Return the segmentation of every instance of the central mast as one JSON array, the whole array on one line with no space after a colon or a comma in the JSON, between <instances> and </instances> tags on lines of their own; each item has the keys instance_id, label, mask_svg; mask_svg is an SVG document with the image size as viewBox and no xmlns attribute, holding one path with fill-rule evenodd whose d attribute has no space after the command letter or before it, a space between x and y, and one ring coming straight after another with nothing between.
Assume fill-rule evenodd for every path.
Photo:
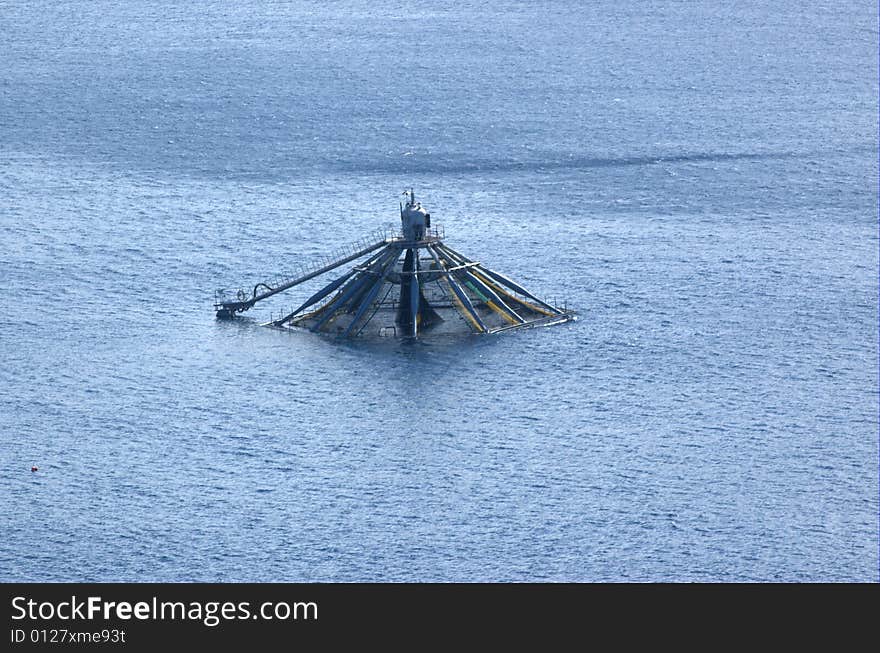
<instances>
[{"instance_id":1,"label":"central mast","mask_svg":"<svg viewBox=\"0 0 880 653\"><path fill-rule=\"evenodd\" d=\"M430 215L416 200L412 189L403 193L407 196L407 203L401 206L401 223L404 242L400 244L406 251L401 272L401 284L396 322L409 336L417 337L419 328L423 323L427 326L441 319L427 302L422 292L419 276L421 269L419 250L427 245L426 239L430 225Z\"/></svg>"}]
</instances>

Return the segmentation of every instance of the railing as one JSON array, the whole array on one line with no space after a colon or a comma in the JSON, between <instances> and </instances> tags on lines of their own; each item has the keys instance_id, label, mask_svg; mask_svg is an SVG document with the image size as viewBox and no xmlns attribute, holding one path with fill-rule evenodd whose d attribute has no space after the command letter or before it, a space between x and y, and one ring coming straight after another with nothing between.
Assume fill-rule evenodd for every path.
<instances>
[{"instance_id":1,"label":"railing","mask_svg":"<svg viewBox=\"0 0 880 653\"><path fill-rule=\"evenodd\" d=\"M437 226L426 229L425 234L425 240L443 240L445 237L445 231L442 225L437 225ZM391 236L388 240L407 241L402 231L398 229L394 229L389 232Z\"/></svg>"},{"instance_id":2,"label":"railing","mask_svg":"<svg viewBox=\"0 0 880 653\"><path fill-rule=\"evenodd\" d=\"M254 289L262 286L270 290L275 289L320 270L369 247L378 241L383 241L388 243L396 241L406 241L402 231L395 228L380 228L362 237L357 241L343 245L328 255L322 255L306 264L297 264L250 287L241 287L230 290L224 289L217 289L214 293L214 303L216 307L234 302L245 303L256 297ZM426 239L442 240L445 236L445 230L441 224L426 230Z\"/></svg>"},{"instance_id":3,"label":"railing","mask_svg":"<svg viewBox=\"0 0 880 653\"><path fill-rule=\"evenodd\" d=\"M306 276L369 247L378 241L390 242L402 237L399 232L388 228L381 228L362 237L358 240L339 247L329 255L321 255L306 264L297 264L250 287L246 288L240 287L232 290L218 289L214 291L214 301L215 305L231 302L245 302L253 298L253 289L257 286L265 286L270 289L274 289Z\"/></svg>"}]
</instances>

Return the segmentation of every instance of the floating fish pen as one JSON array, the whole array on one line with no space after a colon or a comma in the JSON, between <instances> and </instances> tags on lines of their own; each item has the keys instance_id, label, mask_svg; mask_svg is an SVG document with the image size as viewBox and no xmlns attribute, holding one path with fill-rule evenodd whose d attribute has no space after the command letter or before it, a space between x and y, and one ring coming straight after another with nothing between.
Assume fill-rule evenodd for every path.
<instances>
[{"instance_id":1,"label":"floating fish pen","mask_svg":"<svg viewBox=\"0 0 880 653\"><path fill-rule=\"evenodd\" d=\"M214 307L218 318L229 319L252 308L255 304L352 263L353 267L312 294L295 309L266 324L278 328L301 328L342 338L365 337L417 337L421 335L462 333L493 334L510 330L559 324L575 319L574 311L541 300L521 285L445 245L443 230L431 225L431 215L415 199L413 191L406 191L406 204L400 206L401 232L382 236L376 241L366 240L332 260L288 279L258 283L249 291L240 290L231 298L223 291L217 291Z\"/></svg>"}]
</instances>

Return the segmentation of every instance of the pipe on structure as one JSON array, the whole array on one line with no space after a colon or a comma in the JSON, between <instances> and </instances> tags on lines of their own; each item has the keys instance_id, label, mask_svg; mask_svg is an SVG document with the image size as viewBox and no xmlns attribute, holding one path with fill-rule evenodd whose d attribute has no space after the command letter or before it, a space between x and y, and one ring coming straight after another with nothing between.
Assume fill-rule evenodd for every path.
<instances>
[{"instance_id":1,"label":"pipe on structure","mask_svg":"<svg viewBox=\"0 0 880 653\"><path fill-rule=\"evenodd\" d=\"M315 325L311 327L312 332L317 331L332 317L337 314L339 308L344 307L349 300L358 292L363 289L369 279L370 273L374 270L362 270L360 275L355 277L340 291L341 295L331 301L331 303L324 309L326 313ZM395 250L391 250L391 255L379 259L379 262L371 266L374 268L379 268L386 263L389 258L399 256L399 252ZM332 307L335 303L336 307Z\"/></svg>"},{"instance_id":2,"label":"pipe on structure","mask_svg":"<svg viewBox=\"0 0 880 653\"><path fill-rule=\"evenodd\" d=\"M475 291L484 296L484 300L490 308L497 311L511 323L525 324L525 320L505 303L497 294L465 268L462 268L454 273L457 275L461 275ZM451 261L455 261L453 257L442 244L438 246L438 251L446 258Z\"/></svg>"},{"instance_id":3,"label":"pipe on structure","mask_svg":"<svg viewBox=\"0 0 880 653\"><path fill-rule=\"evenodd\" d=\"M427 247L429 252L434 259L439 269L446 271L445 279L460 303L462 307L464 315L477 332L484 333L488 332L488 329L477 314L476 310L467 295L454 278L452 274L448 271L448 267L443 264L433 247Z\"/></svg>"},{"instance_id":4,"label":"pipe on structure","mask_svg":"<svg viewBox=\"0 0 880 653\"><path fill-rule=\"evenodd\" d=\"M273 326L281 326L290 320L302 311L320 301L325 297L338 288L349 279L358 272L358 268L354 268L341 277L335 280L314 294L296 309L290 313L272 323ZM365 267L370 265L383 255L383 251L380 251L365 262L362 267Z\"/></svg>"},{"instance_id":5,"label":"pipe on structure","mask_svg":"<svg viewBox=\"0 0 880 653\"><path fill-rule=\"evenodd\" d=\"M417 337L420 328L428 328L444 320L435 310L423 293L426 284L425 277L421 271L421 261L419 255L420 250L428 246L424 244L414 246L408 240L402 244L406 252L401 270L399 274L400 282L400 291L395 320L396 325L405 331L410 337Z\"/></svg>"},{"instance_id":6,"label":"pipe on structure","mask_svg":"<svg viewBox=\"0 0 880 653\"><path fill-rule=\"evenodd\" d=\"M258 302L282 292L357 259L388 244L386 240L381 240L360 250L342 258L331 262L320 268L295 279L273 288L264 283L258 283L254 288L252 299L229 302L221 302L215 305L218 317L233 317L235 313L248 310ZM270 289L266 292L256 295L257 289L262 285Z\"/></svg>"},{"instance_id":7,"label":"pipe on structure","mask_svg":"<svg viewBox=\"0 0 880 653\"><path fill-rule=\"evenodd\" d=\"M348 337L356 324L376 298L389 273L398 259L400 254L399 250L396 255L392 257L384 264L382 272L379 276L362 301L353 319L345 331L339 337ZM358 333L362 330L361 328Z\"/></svg>"},{"instance_id":8,"label":"pipe on structure","mask_svg":"<svg viewBox=\"0 0 880 653\"><path fill-rule=\"evenodd\" d=\"M477 269L491 278L498 283L519 294L530 299L543 308L555 315L563 313L558 308L543 301L520 285L516 283L507 277L490 269L481 263L476 263ZM463 261L471 262L467 258L457 252L444 244L443 247Z\"/></svg>"},{"instance_id":9,"label":"pipe on structure","mask_svg":"<svg viewBox=\"0 0 880 653\"><path fill-rule=\"evenodd\" d=\"M472 274L487 286L514 303L530 311L537 312L546 316L556 316L565 315L565 312L539 299L522 287L506 277L491 270L482 264L470 260L446 246L442 245L450 254L455 256L456 260L462 263L462 267L472 267ZM518 293L533 299L535 303L531 303L511 293ZM507 286L501 280L508 284Z\"/></svg>"},{"instance_id":10,"label":"pipe on structure","mask_svg":"<svg viewBox=\"0 0 880 653\"><path fill-rule=\"evenodd\" d=\"M413 256L413 273L410 282L410 309L412 325L412 337L418 337L418 320L420 293L419 272L420 265L419 260L418 250L411 249Z\"/></svg>"}]
</instances>

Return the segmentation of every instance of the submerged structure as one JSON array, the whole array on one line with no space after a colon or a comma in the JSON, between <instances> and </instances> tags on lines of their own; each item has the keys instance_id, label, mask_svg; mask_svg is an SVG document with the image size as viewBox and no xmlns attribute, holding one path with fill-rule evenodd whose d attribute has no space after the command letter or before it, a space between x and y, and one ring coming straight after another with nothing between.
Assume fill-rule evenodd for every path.
<instances>
[{"instance_id":1,"label":"submerged structure","mask_svg":"<svg viewBox=\"0 0 880 653\"><path fill-rule=\"evenodd\" d=\"M217 318L232 318L266 299L356 261L361 261L313 293L295 309L266 324L281 328L303 328L344 338L363 336L392 336L417 337L426 333L496 333L514 329L552 325L576 319L574 312L541 300L518 283L462 255L445 244L443 231L431 225L431 214L416 200L412 191L406 191L406 204L400 206L401 232L383 236L375 242L364 241L312 270L305 270L291 278L256 284L250 293L240 289L232 299L220 290L214 302Z\"/></svg>"}]
</instances>

